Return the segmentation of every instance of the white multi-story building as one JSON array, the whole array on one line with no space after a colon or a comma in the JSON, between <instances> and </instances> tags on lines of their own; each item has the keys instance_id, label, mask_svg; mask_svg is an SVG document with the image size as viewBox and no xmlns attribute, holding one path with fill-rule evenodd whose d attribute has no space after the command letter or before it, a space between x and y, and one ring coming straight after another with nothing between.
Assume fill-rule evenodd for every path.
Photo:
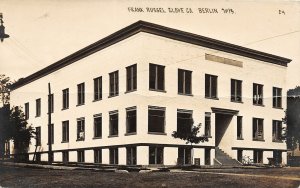
<instances>
[{"instance_id":1,"label":"white multi-story building","mask_svg":"<svg viewBox=\"0 0 300 188\"><path fill-rule=\"evenodd\" d=\"M28 152L31 160L36 148L38 160L47 161L49 146L51 146L50 158L59 162L79 162L128 165L174 165L178 163L190 164L193 152L194 162L209 165L223 162L215 154L224 152L234 159L241 161L244 156L248 156L257 163L268 163L268 158L277 158L286 164L286 143L281 140L282 120L286 106L286 99L282 95L286 93L286 74L287 64L292 60L250 49L194 34L142 21L139 21L114 33L15 83L11 95L11 106L23 106L28 121L38 132L37 141L33 140ZM193 149L182 140L171 137L172 131L185 131L191 120L195 125L202 123L200 133L209 137L208 142L193 144ZM51 113L51 125L48 130L49 118L48 109ZM49 85L51 90L50 101L48 106Z\"/></svg>"}]
</instances>

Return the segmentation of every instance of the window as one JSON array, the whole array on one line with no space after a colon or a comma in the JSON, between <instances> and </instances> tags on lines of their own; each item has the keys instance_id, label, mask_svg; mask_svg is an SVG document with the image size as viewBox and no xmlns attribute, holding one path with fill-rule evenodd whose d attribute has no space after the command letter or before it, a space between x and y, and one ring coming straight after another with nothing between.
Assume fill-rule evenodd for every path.
<instances>
[{"instance_id":1,"label":"window","mask_svg":"<svg viewBox=\"0 0 300 188\"><path fill-rule=\"evenodd\" d=\"M41 114L41 99L36 99L36 117L39 117Z\"/></svg>"},{"instance_id":2,"label":"window","mask_svg":"<svg viewBox=\"0 0 300 188\"><path fill-rule=\"evenodd\" d=\"M77 87L78 96L77 97L77 105L83 105L85 102L85 83L80 83L82 84L78 84Z\"/></svg>"},{"instance_id":3,"label":"window","mask_svg":"<svg viewBox=\"0 0 300 188\"><path fill-rule=\"evenodd\" d=\"M85 155L84 150L80 150L78 151L77 152L77 156L78 162L85 162Z\"/></svg>"},{"instance_id":4,"label":"window","mask_svg":"<svg viewBox=\"0 0 300 188\"><path fill-rule=\"evenodd\" d=\"M118 164L118 148L110 148L109 150L110 164Z\"/></svg>"},{"instance_id":5,"label":"window","mask_svg":"<svg viewBox=\"0 0 300 188\"><path fill-rule=\"evenodd\" d=\"M102 98L102 77L97 77L99 78L95 78L94 81L94 99L95 101L103 99Z\"/></svg>"},{"instance_id":6,"label":"window","mask_svg":"<svg viewBox=\"0 0 300 188\"><path fill-rule=\"evenodd\" d=\"M110 133L109 131L110 134L108 135L113 136L118 136L118 111L112 111L110 113L109 111L110 120L109 118L110 122L109 120L110 131L109 129Z\"/></svg>"},{"instance_id":7,"label":"window","mask_svg":"<svg viewBox=\"0 0 300 188\"><path fill-rule=\"evenodd\" d=\"M102 149L95 149L94 152L94 162L97 163L102 163Z\"/></svg>"},{"instance_id":8,"label":"window","mask_svg":"<svg viewBox=\"0 0 300 188\"><path fill-rule=\"evenodd\" d=\"M85 120L84 118L80 118L78 119L77 120L77 141L84 141L85 137Z\"/></svg>"},{"instance_id":9,"label":"window","mask_svg":"<svg viewBox=\"0 0 300 188\"><path fill-rule=\"evenodd\" d=\"M254 163L263 163L263 151L261 150L254 150L253 153L253 157Z\"/></svg>"},{"instance_id":10,"label":"window","mask_svg":"<svg viewBox=\"0 0 300 188\"><path fill-rule=\"evenodd\" d=\"M63 121L62 124L62 142L69 142L69 121Z\"/></svg>"},{"instance_id":11,"label":"window","mask_svg":"<svg viewBox=\"0 0 300 188\"><path fill-rule=\"evenodd\" d=\"M206 74L205 75L205 97L208 98L217 98L217 76Z\"/></svg>"},{"instance_id":12,"label":"window","mask_svg":"<svg viewBox=\"0 0 300 188\"><path fill-rule=\"evenodd\" d=\"M177 112L177 132L184 133L186 133L191 132L192 124L193 123L192 116L192 111L188 110L182 110L178 109Z\"/></svg>"},{"instance_id":13,"label":"window","mask_svg":"<svg viewBox=\"0 0 300 188\"><path fill-rule=\"evenodd\" d=\"M149 164L163 164L163 147L154 147L150 146L149 149Z\"/></svg>"},{"instance_id":14,"label":"window","mask_svg":"<svg viewBox=\"0 0 300 188\"><path fill-rule=\"evenodd\" d=\"M49 108L51 114L52 113L54 112L54 94L50 94L49 97L50 103L49 101L50 108L49 106L50 110Z\"/></svg>"},{"instance_id":15,"label":"window","mask_svg":"<svg viewBox=\"0 0 300 188\"><path fill-rule=\"evenodd\" d=\"M110 97L117 96L118 96L119 92L119 84L118 71L114 71L116 72L109 73L110 82L109 87L109 92L110 90L109 95Z\"/></svg>"},{"instance_id":16,"label":"window","mask_svg":"<svg viewBox=\"0 0 300 188\"><path fill-rule=\"evenodd\" d=\"M273 120L272 136L272 140L275 141L282 141L282 123L281 121Z\"/></svg>"},{"instance_id":17,"label":"window","mask_svg":"<svg viewBox=\"0 0 300 188\"><path fill-rule=\"evenodd\" d=\"M41 146L41 127L36 127L36 146Z\"/></svg>"},{"instance_id":18,"label":"window","mask_svg":"<svg viewBox=\"0 0 300 188\"><path fill-rule=\"evenodd\" d=\"M29 119L29 103L25 103L25 118L26 120Z\"/></svg>"},{"instance_id":19,"label":"window","mask_svg":"<svg viewBox=\"0 0 300 188\"><path fill-rule=\"evenodd\" d=\"M231 101L238 102L242 102L242 81L239 80L231 79Z\"/></svg>"},{"instance_id":20,"label":"window","mask_svg":"<svg viewBox=\"0 0 300 188\"><path fill-rule=\"evenodd\" d=\"M94 138L101 138L102 136L102 115L100 114L96 114L98 115L94 115Z\"/></svg>"},{"instance_id":21,"label":"window","mask_svg":"<svg viewBox=\"0 0 300 188\"><path fill-rule=\"evenodd\" d=\"M257 84L254 83L253 86L253 104L258 105L263 105L263 85Z\"/></svg>"},{"instance_id":22,"label":"window","mask_svg":"<svg viewBox=\"0 0 300 188\"><path fill-rule=\"evenodd\" d=\"M50 127L50 135L49 133L50 137L50 144L54 144L54 124L51 124ZM48 139L48 143L49 145L49 141Z\"/></svg>"},{"instance_id":23,"label":"window","mask_svg":"<svg viewBox=\"0 0 300 188\"><path fill-rule=\"evenodd\" d=\"M207 148L205 150L205 154L204 152L205 156L205 165L211 165L211 149Z\"/></svg>"},{"instance_id":24,"label":"window","mask_svg":"<svg viewBox=\"0 0 300 188\"><path fill-rule=\"evenodd\" d=\"M243 150L237 150L237 160L242 163L243 161Z\"/></svg>"},{"instance_id":25,"label":"window","mask_svg":"<svg viewBox=\"0 0 300 188\"><path fill-rule=\"evenodd\" d=\"M149 76L149 88L153 90L159 90L164 91L165 89L164 78L165 80L164 71L165 67L160 65L152 64L150 64L149 67L150 71Z\"/></svg>"},{"instance_id":26,"label":"window","mask_svg":"<svg viewBox=\"0 0 300 188\"><path fill-rule=\"evenodd\" d=\"M282 106L282 89L280 88L273 87L273 107L277 108L281 108Z\"/></svg>"},{"instance_id":27,"label":"window","mask_svg":"<svg viewBox=\"0 0 300 188\"><path fill-rule=\"evenodd\" d=\"M137 66L136 64L128 67L126 67L127 77L127 83L126 87L127 92L129 91L133 91L137 89Z\"/></svg>"},{"instance_id":28,"label":"window","mask_svg":"<svg viewBox=\"0 0 300 188\"><path fill-rule=\"evenodd\" d=\"M126 148L127 154L127 163L125 164L130 165L136 165L137 161L136 154L136 147L128 147Z\"/></svg>"},{"instance_id":29,"label":"window","mask_svg":"<svg viewBox=\"0 0 300 188\"><path fill-rule=\"evenodd\" d=\"M253 140L262 140L264 139L263 128L263 119L257 118L253 118Z\"/></svg>"},{"instance_id":30,"label":"window","mask_svg":"<svg viewBox=\"0 0 300 188\"><path fill-rule=\"evenodd\" d=\"M243 139L243 135L242 132L243 129L242 124L242 116L237 116L237 139Z\"/></svg>"},{"instance_id":31,"label":"window","mask_svg":"<svg viewBox=\"0 0 300 188\"><path fill-rule=\"evenodd\" d=\"M192 71L190 71L186 70L178 69L178 93L181 94L186 94L188 95L192 93Z\"/></svg>"},{"instance_id":32,"label":"window","mask_svg":"<svg viewBox=\"0 0 300 188\"><path fill-rule=\"evenodd\" d=\"M148 132L159 133L164 133L165 125L165 108L161 107L159 107L149 106L148 111Z\"/></svg>"},{"instance_id":33,"label":"window","mask_svg":"<svg viewBox=\"0 0 300 188\"><path fill-rule=\"evenodd\" d=\"M205 112L205 123L204 132L205 130L204 134L205 136L210 137L211 137L211 113L209 112Z\"/></svg>"},{"instance_id":34,"label":"window","mask_svg":"<svg viewBox=\"0 0 300 188\"><path fill-rule=\"evenodd\" d=\"M64 164L68 163L69 161L69 152L67 151L63 151L62 154L62 160Z\"/></svg>"},{"instance_id":35,"label":"window","mask_svg":"<svg viewBox=\"0 0 300 188\"><path fill-rule=\"evenodd\" d=\"M63 97L63 103L62 106L63 104L62 109L66 109L69 108L69 89L68 88L63 90L62 89Z\"/></svg>"},{"instance_id":36,"label":"window","mask_svg":"<svg viewBox=\"0 0 300 188\"><path fill-rule=\"evenodd\" d=\"M137 126L136 117L136 107L129 107L131 108L127 108L126 111L126 133L136 133L136 124Z\"/></svg>"},{"instance_id":37,"label":"window","mask_svg":"<svg viewBox=\"0 0 300 188\"><path fill-rule=\"evenodd\" d=\"M192 161L191 156L191 148L181 147L179 147L178 150L178 160L177 158L178 162L177 160L178 165L184 165L191 164Z\"/></svg>"}]
</instances>

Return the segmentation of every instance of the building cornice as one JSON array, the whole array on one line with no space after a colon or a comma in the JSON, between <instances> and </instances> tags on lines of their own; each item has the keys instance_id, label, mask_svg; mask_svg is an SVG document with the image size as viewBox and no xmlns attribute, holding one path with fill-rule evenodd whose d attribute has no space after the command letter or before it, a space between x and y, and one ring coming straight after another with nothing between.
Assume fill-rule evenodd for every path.
<instances>
[{"instance_id":1,"label":"building cornice","mask_svg":"<svg viewBox=\"0 0 300 188\"><path fill-rule=\"evenodd\" d=\"M138 21L96 42L66 57L26 77L19 80L11 86L12 90L16 89L49 74L62 68L73 63L94 53L108 47L140 32L143 32L167 38L188 43L212 49L234 54L258 60L266 62L283 66L287 66L287 64L292 60L286 58L266 53L243 47L225 42L210 38L198 35L167 27L143 21Z\"/></svg>"}]
</instances>

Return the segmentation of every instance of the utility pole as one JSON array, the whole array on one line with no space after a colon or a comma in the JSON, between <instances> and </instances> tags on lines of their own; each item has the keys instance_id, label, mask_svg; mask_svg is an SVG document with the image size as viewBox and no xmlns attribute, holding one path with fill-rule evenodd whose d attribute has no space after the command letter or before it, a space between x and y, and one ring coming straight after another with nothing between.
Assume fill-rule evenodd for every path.
<instances>
[{"instance_id":1,"label":"utility pole","mask_svg":"<svg viewBox=\"0 0 300 188\"><path fill-rule=\"evenodd\" d=\"M52 132L51 127L51 100L52 100L51 97L51 87L49 82L48 85L48 93L49 91L48 96L48 163L51 164L52 164L53 160L52 145L51 130Z\"/></svg>"}]
</instances>

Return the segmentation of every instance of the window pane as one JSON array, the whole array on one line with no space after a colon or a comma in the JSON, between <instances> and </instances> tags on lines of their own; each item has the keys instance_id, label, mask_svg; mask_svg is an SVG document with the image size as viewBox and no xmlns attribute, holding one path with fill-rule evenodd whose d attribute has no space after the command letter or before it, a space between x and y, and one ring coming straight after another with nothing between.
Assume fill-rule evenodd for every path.
<instances>
[{"instance_id":1,"label":"window pane","mask_svg":"<svg viewBox=\"0 0 300 188\"><path fill-rule=\"evenodd\" d=\"M165 67L161 66L156 67L158 68L157 75L158 79L157 77L158 84L157 82L157 89L160 90L164 90L164 68Z\"/></svg>"},{"instance_id":2,"label":"window pane","mask_svg":"<svg viewBox=\"0 0 300 188\"><path fill-rule=\"evenodd\" d=\"M186 94L190 94L192 93L191 89L192 91L192 77L191 79L192 72L188 71L186 71L185 74L185 92Z\"/></svg>"},{"instance_id":3,"label":"window pane","mask_svg":"<svg viewBox=\"0 0 300 188\"><path fill-rule=\"evenodd\" d=\"M184 93L183 88L184 83L183 74L184 71L179 69L178 72L178 93Z\"/></svg>"},{"instance_id":4,"label":"window pane","mask_svg":"<svg viewBox=\"0 0 300 188\"><path fill-rule=\"evenodd\" d=\"M150 89L156 89L156 65L150 64L149 67L149 85Z\"/></svg>"}]
</instances>

